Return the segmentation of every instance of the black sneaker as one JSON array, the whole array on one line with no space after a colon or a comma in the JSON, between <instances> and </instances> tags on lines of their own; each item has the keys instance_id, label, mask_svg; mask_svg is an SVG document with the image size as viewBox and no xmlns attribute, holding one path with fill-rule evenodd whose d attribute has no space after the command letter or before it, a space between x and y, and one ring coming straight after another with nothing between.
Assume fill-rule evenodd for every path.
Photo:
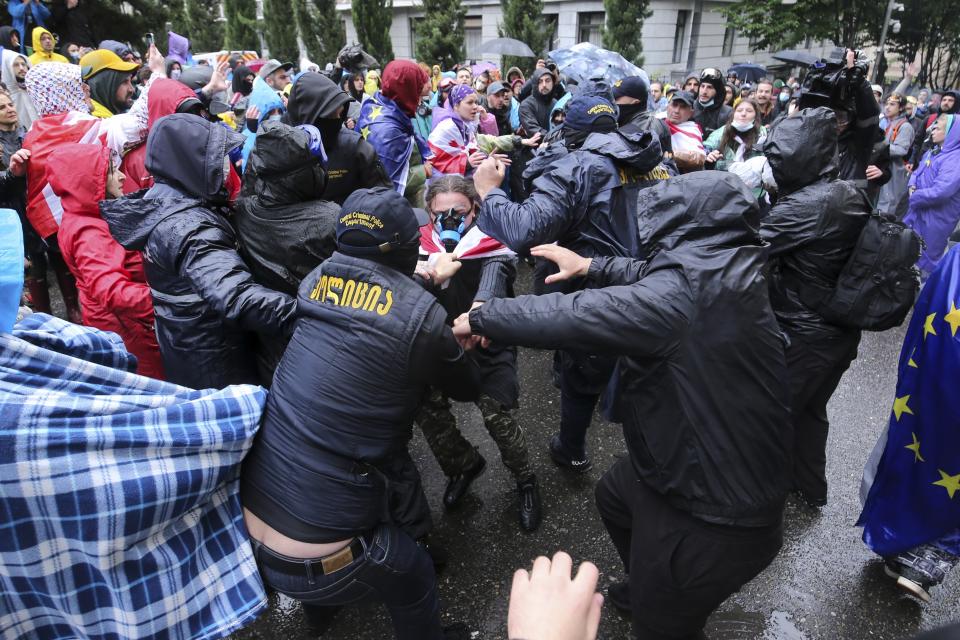
<instances>
[{"instance_id":1,"label":"black sneaker","mask_svg":"<svg viewBox=\"0 0 960 640\"><path fill-rule=\"evenodd\" d=\"M624 581L613 583L608 587L608 598L611 604L622 613L632 615L632 608L630 600L630 592L629 579L625 579Z\"/></svg>"},{"instance_id":2,"label":"black sneaker","mask_svg":"<svg viewBox=\"0 0 960 640\"><path fill-rule=\"evenodd\" d=\"M444 493L443 500L445 508L452 509L456 507L467 493L474 479L480 475L485 470L486 462L482 455L478 454L478 458L474 465L463 471L463 473L450 477Z\"/></svg>"},{"instance_id":3,"label":"black sneaker","mask_svg":"<svg viewBox=\"0 0 960 640\"><path fill-rule=\"evenodd\" d=\"M570 455L561 441L559 434L554 434L549 441L549 450L552 460L559 466L570 470L576 473L584 473L588 471L592 468L592 463L586 453L579 455Z\"/></svg>"},{"instance_id":4,"label":"black sneaker","mask_svg":"<svg viewBox=\"0 0 960 640\"><path fill-rule=\"evenodd\" d=\"M924 602L930 602L929 589L940 584L945 578L947 573L957 564L960 558L933 545L925 544L885 560L885 571L887 575L896 579L898 587Z\"/></svg>"},{"instance_id":5,"label":"black sneaker","mask_svg":"<svg viewBox=\"0 0 960 640\"><path fill-rule=\"evenodd\" d=\"M449 558L449 554L444 548L433 543L429 540L429 536L424 536L416 541L418 546L420 546L430 557L436 573L441 573L445 567Z\"/></svg>"},{"instance_id":6,"label":"black sneaker","mask_svg":"<svg viewBox=\"0 0 960 640\"><path fill-rule=\"evenodd\" d=\"M519 519L521 528L525 531L532 532L538 528L542 519L542 508L541 499L535 475L530 477L522 481L518 482L519 506Z\"/></svg>"}]
</instances>

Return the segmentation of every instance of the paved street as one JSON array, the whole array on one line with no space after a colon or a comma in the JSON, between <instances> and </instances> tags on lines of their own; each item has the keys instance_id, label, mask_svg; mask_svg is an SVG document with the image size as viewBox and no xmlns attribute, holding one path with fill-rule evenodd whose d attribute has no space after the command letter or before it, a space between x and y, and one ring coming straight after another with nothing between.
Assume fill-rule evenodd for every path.
<instances>
[{"instance_id":1,"label":"paved street","mask_svg":"<svg viewBox=\"0 0 960 640\"><path fill-rule=\"evenodd\" d=\"M712 640L759 638L769 640L901 638L960 618L960 578L956 573L934 592L934 602L923 607L900 593L883 573L881 563L866 550L854 525L859 509L858 491L863 464L888 418L902 329L879 334L864 334L859 357L844 378L829 408L832 425L829 447L830 504L818 514L789 501L787 510L785 544L779 556L766 571L727 601L711 619L707 631ZM602 587L622 577L621 568L594 507L592 486L624 449L619 427L596 422L588 440L595 467L586 477L572 478L556 469L544 448L559 419L558 393L550 383L550 353L526 350L521 355L522 406L518 414L526 431L545 499L546 515L542 528L532 536L521 533L516 521L515 488L480 420L479 410L465 404L457 407L462 430L480 449L490 463L461 510L444 514L440 503L445 480L418 433L411 448L421 468L436 522L435 539L449 550L452 560L438 580L445 622L466 621L479 639L504 638L509 587L514 569L528 563L537 555L566 549L576 560L588 559L600 566ZM236 638L297 640L305 637L299 605L290 600L273 596L270 611ZM343 610L324 638L332 640L378 640L392 637L390 623L382 607ZM600 630L600 638L630 638L629 622L607 605Z\"/></svg>"}]
</instances>

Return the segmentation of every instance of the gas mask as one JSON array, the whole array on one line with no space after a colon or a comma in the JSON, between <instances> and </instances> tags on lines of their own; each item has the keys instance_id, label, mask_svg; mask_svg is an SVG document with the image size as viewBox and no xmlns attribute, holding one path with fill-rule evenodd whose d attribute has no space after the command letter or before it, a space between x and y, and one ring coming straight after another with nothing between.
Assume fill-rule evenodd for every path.
<instances>
[{"instance_id":1,"label":"gas mask","mask_svg":"<svg viewBox=\"0 0 960 640\"><path fill-rule=\"evenodd\" d=\"M447 253L453 252L467 227L466 218L470 214L470 210L462 211L452 208L449 210L436 214L435 225L441 241Z\"/></svg>"}]
</instances>

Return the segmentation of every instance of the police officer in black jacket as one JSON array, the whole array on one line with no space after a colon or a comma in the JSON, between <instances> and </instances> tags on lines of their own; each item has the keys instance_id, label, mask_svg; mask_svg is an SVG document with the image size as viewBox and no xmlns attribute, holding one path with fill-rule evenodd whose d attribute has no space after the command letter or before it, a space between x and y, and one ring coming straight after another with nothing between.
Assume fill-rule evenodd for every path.
<instances>
[{"instance_id":1,"label":"police officer in black jacket","mask_svg":"<svg viewBox=\"0 0 960 640\"><path fill-rule=\"evenodd\" d=\"M446 312L413 277L418 260L419 228L410 204L390 188L360 189L346 200L337 224L337 252L306 277L298 291L298 327L277 370L258 436L243 467L241 497L261 574L268 585L307 604L332 606L382 600L391 614L397 637L402 640L438 640L442 635L434 571L429 555L413 541L430 529L430 516L417 471L407 450L415 414L427 387L437 387L455 400L476 400L480 377L474 361L466 357L446 323Z\"/></svg>"}]
</instances>

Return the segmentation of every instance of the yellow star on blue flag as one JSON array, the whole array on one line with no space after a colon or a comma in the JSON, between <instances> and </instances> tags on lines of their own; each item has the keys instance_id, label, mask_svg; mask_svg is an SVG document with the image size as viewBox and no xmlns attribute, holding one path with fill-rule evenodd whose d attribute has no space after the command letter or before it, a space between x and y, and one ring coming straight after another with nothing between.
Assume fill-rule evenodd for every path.
<instances>
[{"instance_id":1,"label":"yellow star on blue flag","mask_svg":"<svg viewBox=\"0 0 960 640\"><path fill-rule=\"evenodd\" d=\"M383 106L378 105L371 108L369 115L369 119L374 120L382 115Z\"/></svg>"},{"instance_id":2,"label":"yellow star on blue flag","mask_svg":"<svg viewBox=\"0 0 960 640\"><path fill-rule=\"evenodd\" d=\"M960 527L960 430L960 392L953 391L960 374L960 283L960 244L945 255L928 279L915 302L909 326L905 332L898 362L898 377L880 454L872 458L864 475L867 495L857 524L863 527L863 540L872 551L883 557L899 554L926 543L935 543L951 553L960 554L960 536L951 537Z\"/></svg>"},{"instance_id":3,"label":"yellow star on blue flag","mask_svg":"<svg viewBox=\"0 0 960 640\"><path fill-rule=\"evenodd\" d=\"M938 470L941 477L941 479L932 483L932 484L944 487L948 492L950 499L953 499L954 495L960 488L960 474L950 475L942 470Z\"/></svg>"}]
</instances>

